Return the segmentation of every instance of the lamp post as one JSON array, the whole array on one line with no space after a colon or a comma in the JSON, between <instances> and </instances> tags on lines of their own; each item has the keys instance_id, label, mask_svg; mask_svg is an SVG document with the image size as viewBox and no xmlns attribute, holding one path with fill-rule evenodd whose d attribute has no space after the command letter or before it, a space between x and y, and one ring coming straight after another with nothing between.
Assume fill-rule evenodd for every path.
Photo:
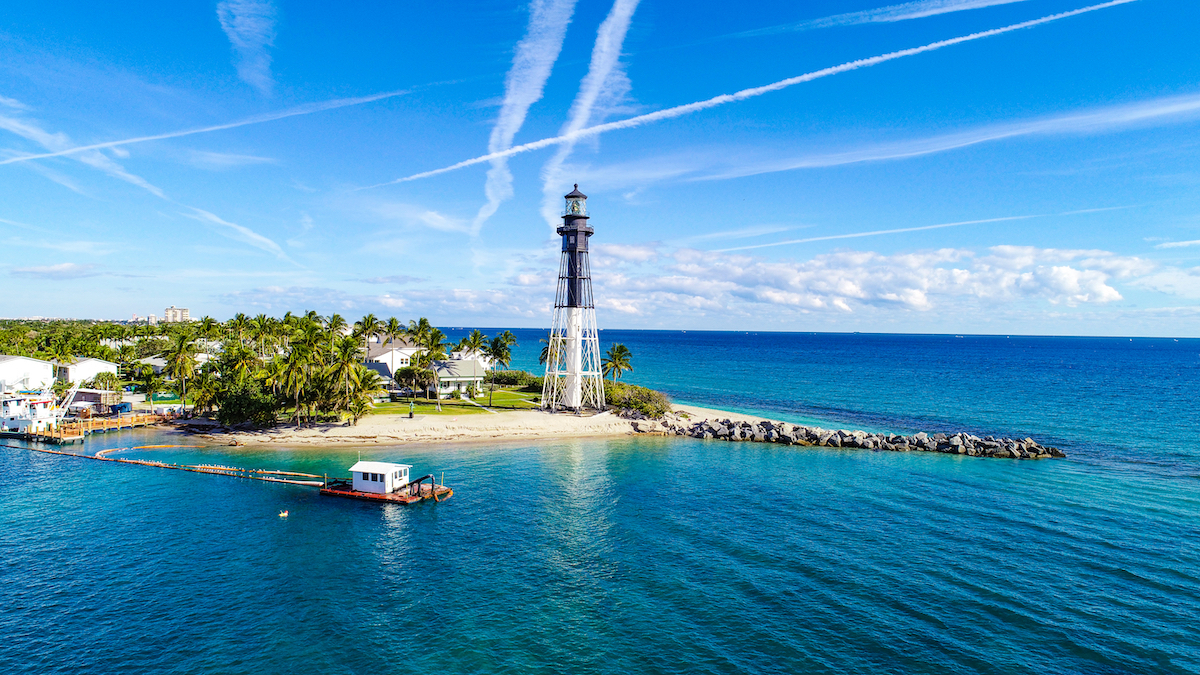
<instances>
[{"instance_id":1,"label":"lamp post","mask_svg":"<svg viewBox=\"0 0 1200 675\"><path fill-rule=\"evenodd\" d=\"M578 411L587 406L601 411L605 406L598 336L588 254L588 241L595 231L588 223L586 196L580 192L576 183L575 189L564 197L566 201L562 224L556 231L562 238L562 250L542 399L542 407L551 410L565 409Z\"/></svg>"}]
</instances>

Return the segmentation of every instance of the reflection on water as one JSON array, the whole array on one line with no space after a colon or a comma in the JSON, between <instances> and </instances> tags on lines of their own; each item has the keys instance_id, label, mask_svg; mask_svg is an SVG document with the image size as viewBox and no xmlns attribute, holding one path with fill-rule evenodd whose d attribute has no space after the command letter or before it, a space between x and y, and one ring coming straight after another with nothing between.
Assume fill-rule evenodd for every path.
<instances>
[{"instance_id":1,"label":"reflection on water","mask_svg":"<svg viewBox=\"0 0 1200 675\"><path fill-rule=\"evenodd\" d=\"M465 445L362 448L362 458L410 462L417 474L444 472L456 495L445 503L403 507L319 496L315 489L6 450L0 460L0 664L4 672L395 672L733 672L1185 672L1199 670L1193 627L1200 618L1198 503L1194 480L1162 480L1103 471L1081 462L1008 462L957 457L788 448L662 438L619 438ZM343 474L360 450L213 448L138 449L123 456ZM85 449L178 443L178 437L157 431L90 438Z\"/></svg>"}]
</instances>

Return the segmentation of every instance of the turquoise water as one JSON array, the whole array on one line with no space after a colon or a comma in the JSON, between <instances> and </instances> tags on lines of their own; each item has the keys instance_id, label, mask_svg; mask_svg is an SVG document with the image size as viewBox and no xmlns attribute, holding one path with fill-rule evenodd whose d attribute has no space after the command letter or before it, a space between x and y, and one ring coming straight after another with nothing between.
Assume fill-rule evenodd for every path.
<instances>
[{"instance_id":1,"label":"turquoise water","mask_svg":"<svg viewBox=\"0 0 1200 675\"><path fill-rule=\"evenodd\" d=\"M1029 462L649 438L306 450L178 448L125 451L122 456L340 473L358 458L406 460L418 474L441 471L457 494L448 502L400 508L318 496L315 490L0 448L0 671L35 673L369 673L405 671L461 673L1200 672L1200 527L1194 384L1200 357L1197 342L1146 354L1052 341L1005 353L906 338L881 344L858 335L821 344L777 335L759 344L727 334L704 334L688 347L642 333L634 357L649 362L647 342L692 359L693 380L682 369L641 367L635 374L697 404L727 401L796 417L890 428L945 426L1048 435L1072 455L1069 460ZM89 439L86 450L187 441L173 433L128 431ZM747 378L735 363L739 348L776 365L773 379ZM1108 432L1122 426L1132 432L1114 441Z\"/></svg>"}]
</instances>

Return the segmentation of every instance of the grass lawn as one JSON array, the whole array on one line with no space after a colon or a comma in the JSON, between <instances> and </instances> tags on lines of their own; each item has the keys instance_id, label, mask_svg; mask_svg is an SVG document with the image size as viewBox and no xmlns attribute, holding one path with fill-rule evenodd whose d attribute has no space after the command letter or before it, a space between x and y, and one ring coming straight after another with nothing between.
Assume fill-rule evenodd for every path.
<instances>
[{"instance_id":1,"label":"grass lawn","mask_svg":"<svg viewBox=\"0 0 1200 675\"><path fill-rule=\"evenodd\" d=\"M458 398L442 400L442 411L438 412L435 401L420 398L415 399L414 413L418 415L453 415L488 414L487 410L478 406L488 406L487 395L474 399L479 405L473 405ZM538 406L531 400L541 393L528 392L517 389L498 389L494 392L492 409L498 412L533 409ZM406 400L400 402L376 404L369 414L396 414L403 415L409 413L409 404Z\"/></svg>"}]
</instances>

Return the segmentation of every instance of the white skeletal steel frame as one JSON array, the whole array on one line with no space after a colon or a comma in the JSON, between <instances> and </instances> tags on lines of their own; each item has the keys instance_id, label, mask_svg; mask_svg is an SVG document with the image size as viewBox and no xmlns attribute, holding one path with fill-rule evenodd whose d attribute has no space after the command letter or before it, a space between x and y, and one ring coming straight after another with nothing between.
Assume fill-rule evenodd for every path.
<instances>
[{"instance_id":1,"label":"white skeletal steel frame","mask_svg":"<svg viewBox=\"0 0 1200 675\"><path fill-rule=\"evenodd\" d=\"M598 332L590 278L590 266L586 252L581 258L582 296L579 307L567 307L568 257L572 253L564 251L561 258L555 309L549 341L541 407L553 410L564 409L578 410L587 407L602 411L605 406Z\"/></svg>"}]
</instances>

